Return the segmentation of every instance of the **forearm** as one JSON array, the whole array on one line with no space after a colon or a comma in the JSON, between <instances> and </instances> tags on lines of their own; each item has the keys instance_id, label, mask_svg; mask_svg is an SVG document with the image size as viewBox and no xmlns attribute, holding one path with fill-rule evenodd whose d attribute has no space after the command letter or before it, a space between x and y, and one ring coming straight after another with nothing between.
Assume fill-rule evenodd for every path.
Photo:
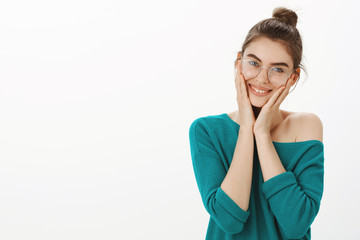
<instances>
[{"instance_id":1,"label":"forearm","mask_svg":"<svg viewBox=\"0 0 360 240\"><path fill-rule=\"evenodd\" d=\"M263 133L258 134L254 134L255 137L259 159L264 180L264 182L275 176L276 176L287 171L284 167L280 159L272 142L271 134L267 134Z\"/></svg>"},{"instance_id":2,"label":"forearm","mask_svg":"<svg viewBox=\"0 0 360 240\"><path fill-rule=\"evenodd\" d=\"M254 136L251 128L240 127L239 132L238 138L233 156L232 162L228 171L221 185L221 189L241 208L246 211L248 210L250 195L252 179L253 165L254 141Z\"/></svg>"},{"instance_id":3,"label":"forearm","mask_svg":"<svg viewBox=\"0 0 360 240\"><path fill-rule=\"evenodd\" d=\"M324 152L322 142L310 142L299 145L293 149L295 158L291 157L295 160L286 172L277 175L269 179L262 184L262 191L269 204L271 209L283 231L287 239L300 239L308 230L319 210L323 189L324 167ZM292 153L286 152L290 155Z\"/></svg>"}]
</instances>

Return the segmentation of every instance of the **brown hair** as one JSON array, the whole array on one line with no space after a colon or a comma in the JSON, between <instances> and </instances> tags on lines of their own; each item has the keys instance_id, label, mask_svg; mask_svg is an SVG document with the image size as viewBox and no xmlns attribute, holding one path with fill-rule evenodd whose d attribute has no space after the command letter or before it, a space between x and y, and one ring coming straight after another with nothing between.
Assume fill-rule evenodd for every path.
<instances>
[{"instance_id":1,"label":"brown hair","mask_svg":"<svg viewBox=\"0 0 360 240\"><path fill-rule=\"evenodd\" d=\"M285 45L293 61L294 66L293 70L300 68L306 73L306 69L302 62L302 50L303 50L301 37L296 27L298 17L294 11L281 7L273 9L272 17L261 21L252 27L248 33L242 46L242 51L238 53L243 53L248 45L254 40L260 37L267 37L273 40L278 41Z\"/></svg>"}]
</instances>

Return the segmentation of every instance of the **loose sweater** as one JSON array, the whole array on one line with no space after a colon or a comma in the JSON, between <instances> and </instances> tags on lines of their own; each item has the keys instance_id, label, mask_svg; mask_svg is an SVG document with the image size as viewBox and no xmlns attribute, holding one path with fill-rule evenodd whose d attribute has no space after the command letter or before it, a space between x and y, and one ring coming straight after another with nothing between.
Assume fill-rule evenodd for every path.
<instances>
[{"instance_id":1,"label":"loose sweater","mask_svg":"<svg viewBox=\"0 0 360 240\"><path fill-rule=\"evenodd\" d=\"M254 139L254 147L253 170L251 190L248 210L246 211L239 207L220 187L229 169L237 142L240 125L231 119L227 114L223 113L219 115L212 115L198 118L193 121L189 129L189 138L192 162L196 181L204 207L210 216L205 240L248 240L311 239L311 231L310 226L318 213L323 192L324 164L324 147L322 142L317 140L310 140L298 142L272 142L286 171L269 179L264 182L257 152L256 142Z\"/></svg>"}]
</instances>

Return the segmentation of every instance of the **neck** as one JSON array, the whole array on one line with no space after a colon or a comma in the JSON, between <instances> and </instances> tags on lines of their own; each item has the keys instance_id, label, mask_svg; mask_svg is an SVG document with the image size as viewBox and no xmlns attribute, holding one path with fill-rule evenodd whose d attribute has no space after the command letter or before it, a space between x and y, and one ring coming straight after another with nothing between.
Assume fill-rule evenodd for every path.
<instances>
[{"instance_id":1,"label":"neck","mask_svg":"<svg viewBox=\"0 0 360 240\"><path fill-rule=\"evenodd\" d=\"M256 120L262 108L260 107L258 107L252 106L253 111L255 118Z\"/></svg>"}]
</instances>

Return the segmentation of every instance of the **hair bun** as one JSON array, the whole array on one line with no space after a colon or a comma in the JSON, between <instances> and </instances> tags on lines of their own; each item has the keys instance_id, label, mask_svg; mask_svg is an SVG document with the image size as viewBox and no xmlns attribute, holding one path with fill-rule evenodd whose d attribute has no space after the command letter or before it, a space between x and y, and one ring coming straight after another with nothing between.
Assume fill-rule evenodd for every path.
<instances>
[{"instance_id":1,"label":"hair bun","mask_svg":"<svg viewBox=\"0 0 360 240\"><path fill-rule=\"evenodd\" d=\"M281 21L286 22L286 23L291 25L294 27L296 27L297 21L298 18L296 13L294 11L281 7L277 8L276 8L273 10L272 17Z\"/></svg>"}]
</instances>

